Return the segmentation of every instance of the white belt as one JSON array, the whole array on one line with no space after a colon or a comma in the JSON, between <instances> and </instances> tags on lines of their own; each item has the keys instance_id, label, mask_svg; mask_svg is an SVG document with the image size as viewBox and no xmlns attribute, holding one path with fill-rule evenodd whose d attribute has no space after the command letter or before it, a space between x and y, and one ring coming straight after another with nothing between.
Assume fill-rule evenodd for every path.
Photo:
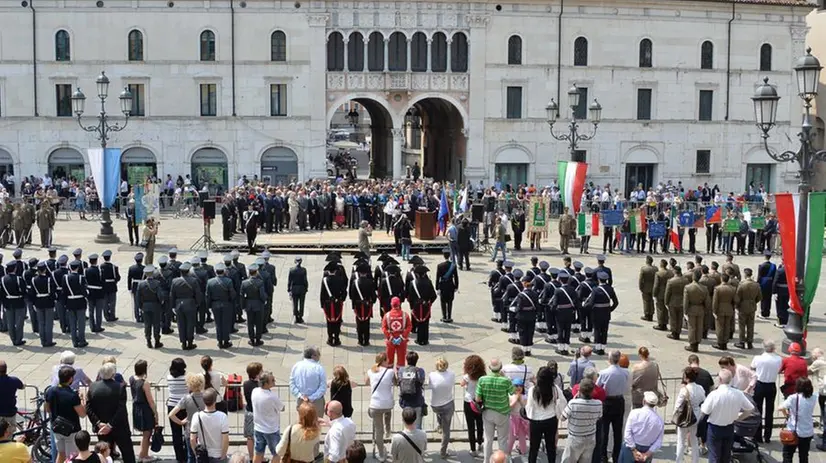
<instances>
[{"instance_id":1,"label":"white belt","mask_svg":"<svg viewBox=\"0 0 826 463\"><path fill-rule=\"evenodd\" d=\"M91 289L95 289L97 290L104 289L100 286L87 285L87 288Z\"/></svg>"},{"instance_id":2,"label":"white belt","mask_svg":"<svg viewBox=\"0 0 826 463\"><path fill-rule=\"evenodd\" d=\"M6 298L9 299L19 299L23 297L24 296L17 296L7 295Z\"/></svg>"},{"instance_id":3,"label":"white belt","mask_svg":"<svg viewBox=\"0 0 826 463\"><path fill-rule=\"evenodd\" d=\"M85 298L85 296L81 295L71 295L66 297L69 299L78 299Z\"/></svg>"},{"instance_id":4,"label":"white belt","mask_svg":"<svg viewBox=\"0 0 826 463\"><path fill-rule=\"evenodd\" d=\"M114 279L108 279L104 280L104 282L116 282L116 280Z\"/></svg>"},{"instance_id":5,"label":"white belt","mask_svg":"<svg viewBox=\"0 0 826 463\"><path fill-rule=\"evenodd\" d=\"M38 298L50 297L52 295L48 294L39 294L35 296Z\"/></svg>"}]
</instances>

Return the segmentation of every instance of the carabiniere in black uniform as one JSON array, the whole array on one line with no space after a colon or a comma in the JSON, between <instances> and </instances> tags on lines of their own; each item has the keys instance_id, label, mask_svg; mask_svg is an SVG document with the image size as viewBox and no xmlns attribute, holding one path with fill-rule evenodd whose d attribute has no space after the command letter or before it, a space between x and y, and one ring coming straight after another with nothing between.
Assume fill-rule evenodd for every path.
<instances>
[{"instance_id":1,"label":"carabiniere in black uniform","mask_svg":"<svg viewBox=\"0 0 826 463\"><path fill-rule=\"evenodd\" d=\"M358 340L358 344L362 346L370 346L370 322L373 315L373 307L376 300L376 286L371 275L369 263L363 262L354 269L358 277L350 281L349 290L349 295L355 315Z\"/></svg>"},{"instance_id":2,"label":"carabiniere in black uniform","mask_svg":"<svg viewBox=\"0 0 826 463\"><path fill-rule=\"evenodd\" d=\"M53 335L55 304L57 297L57 287L52 277L48 272L47 263L44 261L37 264L37 269L38 275L33 278L29 291L30 296L34 302L34 307L38 311L40 327L39 332L40 341L42 347L51 347L57 344L53 340Z\"/></svg>"},{"instance_id":3,"label":"carabiniere in black uniform","mask_svg":"<svg viewBox=\"0 0 826 463\"><path fill-rule=\"evenodd\" d=\"M514 313L517 321L518 343L522 346L524 354L528 357L532 355L531 351L539 306L539 296L533 287L536 282L542 280L529 274L525 274L521 281L524 289L517 294L510 306L510 311Z\"/></svg>"},{"instance_id":4,"label":"carabiniere in black uniform","mask_svg":"<svg viewBox=\"0 0 826 463\"><path fill-rule=\"evenodd\" d=\"M514 344L518 343L516 314L510 310L512 303L524 288L521 279L525 276L521 269L515 269L513 272L505 276L502 281L506 281L509 276L512 277L512 282L505 287L502 298L504 313L509 313L508 317L507 330L509 337L508 342Z\"/></svg>"},{"instance_id":5,"label":"carabiniere in black uniform","mask_svg":"<svg viewBox=\"0 0 826 463\"><path fill-rule=\"evenodd\" d=\"M618 300L614 290L608 282L610 277L606 272L597 272L597 277L600 285L594 288L584 305L591 307L594 326L594 341L596 349L595 352L599 355L604 355L607 341L608 329L612 313L618 305Z\"/></svg>"}]
</instances>

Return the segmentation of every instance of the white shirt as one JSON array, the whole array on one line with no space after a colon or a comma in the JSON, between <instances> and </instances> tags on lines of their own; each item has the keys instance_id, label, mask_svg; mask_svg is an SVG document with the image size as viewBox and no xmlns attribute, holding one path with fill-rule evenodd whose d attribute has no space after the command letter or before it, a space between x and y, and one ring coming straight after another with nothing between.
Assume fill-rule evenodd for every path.
<instances>
[{"instance_id":1,"label":"white shirt","mask_svg":"<svg viewBox=\"0 0 826 463\"><path fill-rule=\"evenodd\" d=\"M750 395L753 393L757 377L754 371L747 367L741 364L736 364L735 368L735 372L732 376L731 387L738 389Z\"/></svg>"},{"instance_id":2,"label":"white shirt","mask_svg":"<svg viewBox=\"0 0 826 463\"><path fill-rule=\"evenodd\" d=\"M339 462L344 460L346 456L346 450L355 441L356 426L352 420L342 416L332 421L330 429L327 433L325 439L325 456L331 462Z\"/></svg>"},{"instance_id":3,"label":"white shirt","mask_svg":"<svg viewBox=\"0 0 826 463\"><path fill-rule=\"evenodd\" d=\"M253 415L254 429L255 431L267 434L272 434L280 431L280 412L284 410L284 405L276 393L271 389L266 389L259 387L252 391L250 399L254 411Z\"/></svg>"},{"instance_id":4,"label":"white shirt","mask_svg":"<svg viewBox=\"0 0 826 463\"><path fill-rule=\"evenodd\" d=\"M390 368L381 367L375 372L368 370L368 376L371 393L370 403L369 407L376 410L387 409L392 409L394 405L393 393L394 381L394 374Z\"/></svg>"},{"instance_id":5,"label":"white shirt","mask_svg":"<svg viewBox=\"0 0 826 463\"><path fill-rule=\"evenodd\" d=\"M743 410L752 410L754 407L743 392L727 385L720 385L717 389L711 392L702 404L701 409L702 413L708 416L708 422L718 426L727 426L733 424L739 415Z\"/></svg>"},{"instance_id":6,"label":"white shirt","mask_svg":"<svg viewBox=\"0 0 826 463\"><path fill-rule=\"evenodd\" d=\"M223 446L223 434L229 434L229 422L225 413L218 411L203 411L195 414L192 419L191 426L191 433L197 434L197 442L206 446L208 453L211 458L221 458ZM203 433L201 431L202 427Z\"/></svg>"},{"instance_id":7,"label":"white shirt","mask_svg":"<svg viewBox=\"0 0 826 463\"><path fill-rule=\"evenodd\" d=\"M430 405L434 407L443 406L454 401L454 396L455 374L450 371L441 372L435 371L428 374L428 381L431 393Z\"/></svg>"},{"instance_id":8,"label":"white shirt","mask_svg":"<svg viewBox=\"0 0 826 463\"><path fill-rule=\"evenodd\" d=\"M818 380L819 386L819 395L826 395L826 358L819 358L812 363L808 368L809 373L816 376Z\"/></svg>"},{"instance_id":9,"label":"white shirt","mask_svg":"<svg viewBox=\"0 0 826 463\"><path fill-rule=\"evenodd\" d=\"M757 381L765 383L776 383L776 382L782 362L782 358L778 354L765 352L762 355L755 356L751 364L751 368L756 371Z\"/></svg>"},{"instance_id":10,"label":"white shirt","mask_svg":"<svg viewBox=\"0 0 826 463\"><path fill-rule=\"evenodd\" d=\"M696 418L699 419L701 411L701 405L706 398L704 389L699 385L695 383L689 383L684 386L686 387L679 390L675 404L675 411L679 409L684 401L690 397L690 405L691 405Z\"/></svg>"},{"instance_id":11,"label":"white shirt","mask_svg":"<svg viewBox=\"0 0 826 463\"><path fill-rule=\"evenodd\" d=\"M123 193L127 193L129 188L128 183L126 180L123 180L120 185L120 192Z\"/></svg>"},{"instance_id":12,"label":"white shirt","mask_svg":"<svg viewBox=\"0 0 826 463\"><path fill-rule=\"evenodd\" d=\"M567 405L567 401L562 391L558 386L554 385L554 392L556 396L556 402L551 401L545 408L542 403L534 398L534 388L532 387L526 390L525 395L527 398L525 408L527 416L532 420L537 421L547 420L552 418L561 416Z\"/></svg>"},{"instance_id":13,"label":"white shirt","mask_svg":"<svg viewBox=\"0 0 826 463\"><path fill-rule=\"evenodd\" d=\"M525 385L526 388L533 384L534 380L534 375L530 366L524 364L516 364L512 363L504 366L502 369L502 375L507 377L512 380L519 379L524 379Z\"/></svg>"}]
</instances>

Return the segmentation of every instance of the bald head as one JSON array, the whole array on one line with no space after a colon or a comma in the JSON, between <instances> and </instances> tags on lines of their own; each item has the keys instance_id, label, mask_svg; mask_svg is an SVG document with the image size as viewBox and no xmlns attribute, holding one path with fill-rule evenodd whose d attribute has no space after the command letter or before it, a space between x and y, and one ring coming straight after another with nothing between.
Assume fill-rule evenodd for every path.
<instances>
[{"instance_id":1,"label":"bald head","mask_svg":"<svg viewBox=\"0 0 826 463\"><path fill-rule=\"evenodd\" d=\"M732 372L727 369L723 369L718 372L718 377L720 384L724 384L726 385L730 384L730 383L732 379Z\"/></svg>"},{"instance_id":2,"label":"bald head","mask_svg":"<svg viewBox=\"0 0 826 463\"><path fill-rule=\"evenodd\" d=\"M587 346L583 346L580 350L581 355L584 357L590 357L592 354L593 350L591 346L585 345Z\"/></svg>"},{"instance_id":3,"label":"bald head","mask_svg":"<svg viewBox=\"0 0 826 463\"><path fill-rule=\"evenodd\" d=\"M501 370L502 366L502 365L501 361L497 358L492 358L489 363L489 369L493 372L497 372L497 373Z\"/></svg>"},{"instance_id":4,"label":"bald head","mask_svg":"<svg viewBox=\"0 0 826 463\"><path fill-rule=\"evenodd\" d=\"M331 419L335 419L342 416L342 404L338 401L332 400L334 401L329 402L327 406L327 411L328 415Z\"/></svg>"},{"instance_id":5,"label":"bald head","mask_svg":"<svg viewBox=\"0 0 826 463\"><path fill-rule=\"evenodd\" d=\"M507 461L507 456L503 451L499 450L497 450L492 454L490 459L490 463L506 463Z\"/></svg>"}]
</instances>

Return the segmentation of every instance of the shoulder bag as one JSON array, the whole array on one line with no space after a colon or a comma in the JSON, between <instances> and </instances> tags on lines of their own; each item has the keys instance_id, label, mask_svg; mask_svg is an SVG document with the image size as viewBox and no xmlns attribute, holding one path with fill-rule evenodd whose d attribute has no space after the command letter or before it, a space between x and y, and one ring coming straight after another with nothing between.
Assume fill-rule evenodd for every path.
<instances>
[{"instance_id":1,"label":"shoulder bag","mask_svg":"<svg viewBox=\"0 0 826 463\"><path fill-rule=\"evenodd\" d=\"M291 463L291 448L290 450L291 442L291 434L292 426L289 426L287 432L287 438L286 449L284 454L281 458L281 463Z\"/></svg>"},{"instance_id":2,"label":"shoulder bag","mask_svg":"<svg viewBox=\"0 0 826 463\"><path fill-rule=\"evenodd\" d=\"M528 366L524 364L525 368L523 376L523 397L527 389L526 381L527 379ZM520 404L521 408L519 412L521 418L527 420L529 419L527 415L526 409L526 405Z\"/></svg>"},{"instance_id":3,"label":"shoulder bag","mask_svg":"<svg viewBox=\"0 0 826 463\"><path fill-rule=\"evenodd\" d=\"M205 441L205 435L203 430L202 421L200 414L202 412L199 412L195 415L199 417L199 422L200 434L204 442L205 443L199 443L195 446L194 451L195 455L195 459L197 463L209 463L210 459L208 453Z\"/></svg>"},{"instance_id":4,"label":"shoulder bag","mask_svg":"<svg viewBox=\"0 0 826 463\"><path fill-rule=\"evenodd\" d=\"M658 396L658 402L657 406L661 408L667 406L669 398L666 392L666 387L663 380L660 371L658 363L657 365L657 370L658 378L663 388L661 392L659 389L652 391Z\"/></svg>"},{"instance_id":5,"label":"shoulder bag","mask_svg":"<svg viewBox=\"0 0 826 463\"><path fill-rule=\"evenodd\" d=\"M53 389L53 395L52 399L49 403L52 419L52 431L62 436L67 437L71 435L75 430L74 424L66 418L57 414L57 396L56 389Z\"/></svg>"},{"instance_id":6,"label":"shoulder bag","mask_svg":"<svg viewBox=\"0 0 826 463\"><path fill-rule=\"evenodd\" d=\"M408 435L403 432L399 432L398 434L405 438L405 439L419 455L419 456L423 456L421 449L416 445Z\"/></svg>"},{"instance_id":7,"label":"shoulder bag","mask_svg":"<svg viewBox=\"0 0 826 463\"><path fill-rule=\"evenodd\" d=\"M782 445L787 446L798 446L797 424L799 420L798 412L799 402L799 394L796 398L795 413L795 430L789 430L785 428L780 431L780 440Z\"/></svg>"},{"instance_id":8,"label":"shoulder bag","mask_svg":"<svg viewBox=\"0 0 826 463\"><path fill-rule=\"evenodd\" d=\"M671 420L678 428L687 428L697 423L697 418L693 410L693 407L691 403L691 393L687 386L685 388L686 398L679 407L675 410Z\"/></svg>"}]
</instances>

